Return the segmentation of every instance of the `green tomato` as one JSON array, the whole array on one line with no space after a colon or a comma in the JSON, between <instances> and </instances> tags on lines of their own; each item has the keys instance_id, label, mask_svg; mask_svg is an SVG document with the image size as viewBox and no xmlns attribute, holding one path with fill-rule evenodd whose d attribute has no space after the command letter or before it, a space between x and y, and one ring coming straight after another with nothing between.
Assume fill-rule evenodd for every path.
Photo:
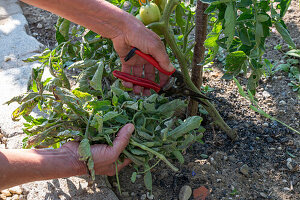
<instances>
[{"instance_id":1,"label":"green tomato","mask_svg":"<svg viewBox=\"0 0 300 200\"><path fill-rule=\"evenodd\" d=\"M141 7L139 13L142 20L145 25L147 25L154 22L158 22L160 20L161 16L160 11L158 7L155 3L151 3Z\"/></svg>"}]
</instances>

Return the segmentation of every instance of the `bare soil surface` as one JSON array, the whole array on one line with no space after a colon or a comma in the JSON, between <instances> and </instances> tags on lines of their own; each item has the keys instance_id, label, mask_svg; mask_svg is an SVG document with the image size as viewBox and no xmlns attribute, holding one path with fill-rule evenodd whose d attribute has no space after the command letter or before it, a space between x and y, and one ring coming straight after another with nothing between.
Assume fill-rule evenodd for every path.
<instances>
[{"instance_id":1,"label":"bare soil surface","mask_svg":"<svg viewBox=\"0 0 300 200\"><path fill-rule=\"evenodd\" d=\"M181 187L188 184L193 190L205 185L210 193L207 199L256 199L293 200L300 199L300 137L279 123L271 121L256 113L249 108L249 102L241 97L234 82L221 79L223 73L221 67L215 64L213 72L205 72L205 84L215 89L209 95L215 105L228 125L236 130L239 136L238 141L232 141L222 132L208 124L208 120L204 120L204 124L207 130L204 134L203 140L205 144L196 143L189 148L184 156L186 162L182 165L174 161L180 171L176 174L161 163L153 170L153 191L154 199L169 200L178 200ZM290 81L288 74L277 72L271 77L262 79L256 96L261 107L268 113L297 130L300 130L300 111L299 96L287 85ZM55 31L53 27L56 22L57 16L37 8L22 4L23 11L28 21L31 34L47 47L53 48L55 44ZM146 195L147 191L143 184L143 178L139 176L134 184L130 182L132 169L126 168L120 175L120 180L123 193L119 194L116 187L114 189L119 198L124 200L135 199L152 199L152 195ZM265 56L273 62L286 63L283 57L288 47L275 30L265 44L267 48ZM293 0L286 15L285 20L291 35L298 48L300 48L300 10L298 1ZM275 50L274 47L279 44L283 45L281 50ZM116 179L111 177L112 186L116 185ZM240 83L245 84L246 80L239 76Z\"/></svg>"}]
</instances>

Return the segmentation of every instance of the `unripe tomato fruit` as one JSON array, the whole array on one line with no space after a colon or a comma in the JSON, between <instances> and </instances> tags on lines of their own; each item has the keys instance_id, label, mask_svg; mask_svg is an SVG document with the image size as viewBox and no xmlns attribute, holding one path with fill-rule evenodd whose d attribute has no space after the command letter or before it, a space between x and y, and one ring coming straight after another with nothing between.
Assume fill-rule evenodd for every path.
<instances>
[{"instance_id":1,"label":"unripe tomato fruit","mask_svg":"<svg viewBox=\"0 0 300 200\"><path fill-rule=\"evenodd\" d=\"M144 24L147 25L154 22L158 22L160 20L161 16L160 11L158 7L155 3L151 3L141 7L139 11L140 16Z\"/></svg>"}]
</instances>

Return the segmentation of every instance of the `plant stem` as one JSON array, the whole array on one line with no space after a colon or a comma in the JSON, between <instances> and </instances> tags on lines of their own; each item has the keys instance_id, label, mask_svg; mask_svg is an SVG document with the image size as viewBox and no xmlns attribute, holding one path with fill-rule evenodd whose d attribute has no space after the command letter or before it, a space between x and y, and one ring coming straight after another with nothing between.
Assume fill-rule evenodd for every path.
<instances>
[{"instance_id":1,"label":"plant stem","mask_svg":"<svg viewBox=\"0 0 300 200\"><path fill-rule=\"evenodd\" d=\"M157 152L150 148L131 139L130 141L130 145L131 144L138 147L155 155L156 156L168 165L173 171L177 172L178 170L178 168L177 168L171 163L167 160L165 156Z\"/></svg>"},{"instance_id":2,"label":"plant stem","mask_svg":"<svg viewBox=\"0 0 300 200\"><path fill-rule=\"evenodd\" d=\"M195 19L196 26L195 27L195 41L196 43L194 49L194 53L192 63L192 67L191 78L196 87L199 89L201 88L203 80L203 65L199 65L203 59L204 58L205 50L204 42L206 38L207 22L207 14L204 13L208 6L208 4L203 3L199 0L197 2L196 14ZM188 116L193 116L198 114L198 102L194 100L191 99L188 106Z\"/></svg>"},{"instance_id":3,"label":"plant stem","mask_svg":"<svg viewBox=\"0 0 300 200\"><path fill-rule=\"evenodd\" d=\"M173 9L179 2L178 0L169 0L164 11L163 16L160 22L161 24L161 30L163 33L165 39L175 55L178 60L181 70L184 76L184 80L187 86L194 91L198 93L201 93L199 89L193 83L189 74L189 70L188 70L190 65L183 52L178 47L174 36L173 31L169 26L169 18ZM214 124L219 126L222 130L226 132L229 137L234 140L237 138L237 133L230 128L225 122L216 109L208 100L203 99L203 102L207 105L204 105L204 107L212 118L213 118L214 122Z\"/></svg>"}]
</instances>

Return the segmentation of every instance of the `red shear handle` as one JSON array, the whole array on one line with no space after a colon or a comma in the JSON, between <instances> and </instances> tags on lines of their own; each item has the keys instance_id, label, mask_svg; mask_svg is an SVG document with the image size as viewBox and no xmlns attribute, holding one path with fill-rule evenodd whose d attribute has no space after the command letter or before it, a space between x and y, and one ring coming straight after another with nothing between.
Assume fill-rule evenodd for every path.
<instances>
[{"instance_id":1,"label":"red shear handle","mask_svg":"<svg viewBox=\"0 0 300 200\"><path fill-rule=\"evenodd\" d=\"M165 74L170 76L171 75L175 72L176 69L172 70L174 71L169 72L160 67L160 66L156 60L151 56L140 51L141 50L136 49L135 52L137 54L141 57L148 61L151 64L161 72Z\"/></svg>"},{"instance_id":2,"label":"red shear handle","mask_svg":"<svg viewBox=\"0 0 300 200\"><path fill-rule=\"evenodd\" d=\"M114 72L113 70L113 75L117 78L121 79L121 80L133 83L134 85L138 85L143 87L146 88L150 88L154 90L158 93L159 92L161 88L160 87L157 83L153 82L153 81L142 78L136 77L132 75L119 71L115 70Z\"/></svg>"}]
</instances>

